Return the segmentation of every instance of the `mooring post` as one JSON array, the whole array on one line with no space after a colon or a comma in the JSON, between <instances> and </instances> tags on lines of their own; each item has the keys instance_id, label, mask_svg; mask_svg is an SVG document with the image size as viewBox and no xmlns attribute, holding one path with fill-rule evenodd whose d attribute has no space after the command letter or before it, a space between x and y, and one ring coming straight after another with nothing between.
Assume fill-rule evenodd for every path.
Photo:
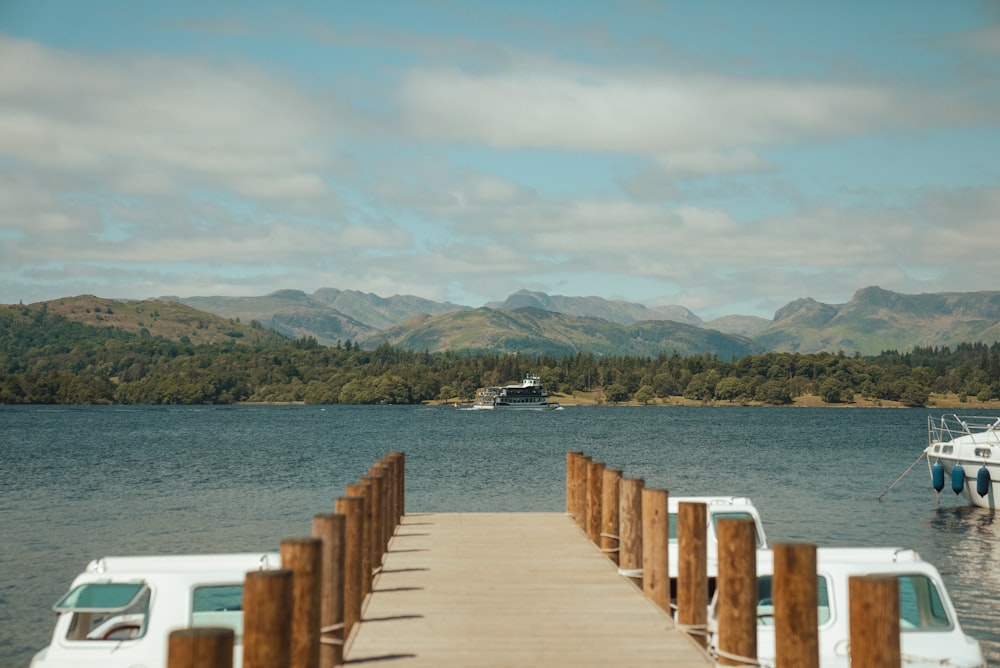
<instances>
[{"instance_id":1,"label":"mooring post","mask_svg":"<svg viewBox=\"0 0 1000 668\"><path fill-rule=\"evenodd\" d=\"M670 612L670 587L668 546L669 542L668 518L668 490L645 488L641 492L642 522L642 553L643 589L644 595L665 612Z\"/></svg>"},{"instance_id":2,"label":"mooring post","mask_svg":"<svg viewBox=\"0 0 1000 668\"><path fill-rule=\"evenodd\" d=\"M362 478L362 482L368 484L371 489L369 514L371 523L368 532L369 549L371 554L366 573L369 580L380 570L387 543L388 518L386 513L387 505L384 496L384 490L389 476L387 468L381 467L375 467L373 473Z\"/></svg>"},{"instance_id":3,"label":"mooring post","mask_svg":"<svg viewBox=\"0 0 1000 668\"><path fill-rule=\"evenodd\" d=\"M574 477L577 490L575 494L576 506L574 517L579 527L586 533L587 499L587 484L589 463L592 461L592 457L587 455L581 455L576 460L576 472Z\"/></svg>"},{"instance_id":4,"label":"mooring post","mask_svg":"<svg viewBox=\"0 0 1000 668\"><path fill-rule=\"evenodd\" d=\"M374 522L371 514L372 504L371 486L362 482L353 484L347 485L344 493L349 497L356 497L361 499L361 524L359 533L360 549L360 596L362 601L371 592L371 580Z\"/></svg>"},{"instance_id":5,"label":"mooring post","mask_svg":"<svg viewBox=\"0 0 1000 668\"><path fill-rule=\"evenodd\" d=\"M692 637L703 646L707 646L708 598L707 553L707 504L698 502L679 502L678 507L678 545L677 622L679 626L692 632Z\"/></svg>"},{"instance_id":6,"label":"mooring post","mask_svg":"<svg viewBox=\"0 0 1000 668\"><path fill-rule=\"evenodd\" d=\"M362 599L362 545L365 534L363 516L364 512L363 499L355 495L337 498L335 505L336 512L345 516L344 603L344 640L347 641L354 626L360 619Z\"/></svg>"},{"instance_id":7,"label":"mooring post","mask_svg":"<svg viewBox=\"0 0 1000 668\"><path fill-rule=\"evenodd\" d=\"M891 575L850 576L848 585L849 607L850 662L851 668L898 668L901 664L899 609L899 584L897 578Z\"/></svg>"},{"instance_id":8,"label":"mooring post","mask_svg":"<svg viewBox=\"0 0 1000 668\"><path fill-rule=\"evenodd\" d=\"M321 559L322 541L318 538L310 537L289 537L280 542L280 551L282 567L293 571L292 623L290 668L318 668L320 643Z\"/></svg>"},{"instance_id":9,"label":"mooring post","mask_svg":"<svg viewBox=\"0 0 1000 668\"><path fill-rule=\"evenodd\" d=\"M601 522L602 483L605 466L603 462L590 461L587 467L587 502L586 533L591 542L596 545L600 544Z\"/></svg>"},{"instance_id":10,"label":"mooring post","mask_svg":"<svg viewBox=\"0 0 1000 668\"><path fill-rule=\"evenodd\" d=\"M167 668L233 668L233 652L235 636L233 629L225 627L191 627L172 631L168 638Z\"/></svg>"},{"instance_id":11,"label":"mooring post","mask_svg":"<svg viewBox=\"0 0 1000 668\"><path fill-rule=\"evenodd\" d=\"M394 482L394 504L395 508L392 533L395 533L395 527L401 523L402 518L405 514L405 452L395 452L390 454L395 464L397 469Z\"/></svg>"},{"instance_id":12,"label":"mooring post","mask_svg":"<svg viewBox=\"0 0 1000 668\"><path fill-rule=\"evenodd\" d=\"M346 517L341 514L326 513L313 516L312 533L322 541L321 559L320 612L320 641L319 664L320 668L333 668L343 663L344 625L344 583L345 527Z\"/></svg>"},{"instance_id":13,"label":"mooring post","mask_svg":"<svg viewBox=\"0 0 1000 668\"><path fill-rule=\"evenodd\" d=\"M756 610L757 602L756 546L755 525L751 518L721 518L716 523L718 535L718 578L717 582L718 648L720 665L740 666L756 660L757 648Z\"/></svg>"},{"instance_id":14,"label":"mooring post","mask_svg":"<svg viewBox=\"0 0 1000 668\"><path fill-rule=\"evenodd\" d=\"M576 459L584 454L579 451L567 451L566 456L566 489L565 510L567 515L574 516L577 508L577 503L575 498L576 486Z\"/></svg>"},{"instance_id":15,"label":"mooring post","mask_svg":"<svg viewBox=\"0 0 1000 668\"><path fill-rule=\"evenodd\" d=\"M641 492L644 487L644 480L640 479L623 477L619 483L620 497L619 522L619 571L628 577L641 588L642 584L642 517Z\"/></svg>"},{"instance_id":16,"label":"mooring post","mask_svg":"<svg viewBox=\"0 0 1000 668\"><path fill-rule=\"evenodd\" d=\"M250 571L245 576L243 598L243 668L273 668L277 666L289 666L290 659L293 588L293 573L289 569Z\"/></svg>"},{"instance_id":17,"label":"mooring post","mask_svg":"<svg viewBox=\"0 0 1000 668\"><path fill-rule=\"evenodd\" d=\"M605 468L603 472L601 491L602 495L601 510L601 522L600 545L601 551L615 563L619 563L618 549L619 545L619 485L622 474L622 470Z\"/></svg>"},{"instance_id":18,"label":"mooring post","mask_svg":"<svg viewBox=\"0 0 1000 668\"><path fill-rule=\"evenodd\" d=\"M772 586L776 649L775 659L777 668L819 668L817 560L816 545L803 543L776 543L773 547L774 572Z\"/></svg>"}]
</instances>

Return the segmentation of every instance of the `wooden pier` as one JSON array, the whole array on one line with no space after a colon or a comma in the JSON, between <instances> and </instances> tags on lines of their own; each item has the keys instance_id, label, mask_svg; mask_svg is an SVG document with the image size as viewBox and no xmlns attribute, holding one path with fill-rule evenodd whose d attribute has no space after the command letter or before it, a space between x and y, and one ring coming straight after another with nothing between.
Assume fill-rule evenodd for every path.
<instances>
[{"instance_id":1,"label":"wooden pier","mask_svg":"<svg viewBox=\"0 0 1000 668\"><path fill-rule=\"evenodd\" d=\"M425 666L668 666L690 668L712 665L704 651L675 626L666 614L643 595L581 531L572 518L562 513L438 513L406 515L398 528L355 632L348 641L345 664L407 668Z\"/></svg>"},{"instance_id":2,"label":"wooden pier","mask_svg":"<svg viewBox=\"0 0 1000 668\"><path fill-rule=\"evenodd\" d=\"M668 575L667 490L645 488L643 480L626 477L579 452L567 452L566 513L405 513L405 454L391 452L334 501L335 512L314 515L312 536L286 538L281 545L282 569L247 572L244 586L242 643L231 628L204 627L175 630L169 637L168 668L233 668L234 647L242 647L242 668L332 668L343 665L401 668L465 666L659 666L677 668L756 665L757 581L753 522L738 517L718 520L718 628L712 657L704 650L708 597L706 570L706 512L704 503L679 503L677 582ZM808 544L775 544L774 617L777 668L818 668L816 546ZM891 575L851 579L850 636L852 668L899 668L898 582ZM676 585L676 620L672 617L672 585Z\"/></svg>"}]
</instances>

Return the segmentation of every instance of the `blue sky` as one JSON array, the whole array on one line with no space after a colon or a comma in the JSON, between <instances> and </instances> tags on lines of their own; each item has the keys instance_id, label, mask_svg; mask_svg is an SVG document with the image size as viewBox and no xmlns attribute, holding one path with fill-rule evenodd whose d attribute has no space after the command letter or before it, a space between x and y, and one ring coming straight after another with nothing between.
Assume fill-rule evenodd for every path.
<instances>
[{"instance_id":1,"label":"blue sky","mask_svg":"<svg viewBox=\"0 0 1000 668\"><path fill-rule=\"evenodd\" d=\"M869 284L904 293L999 290L1000 276L1000 7L996 2L906 0L879 2L477 2L442 0L403 2L127 2L119 0L0 0L0 303L27 303L85 293L117 298L264 294L281 289L341 288L480 306L520 290L686 306L705 319L734 313L767 316L797 297L841 304Z\"/></svg>"}]
</instances>

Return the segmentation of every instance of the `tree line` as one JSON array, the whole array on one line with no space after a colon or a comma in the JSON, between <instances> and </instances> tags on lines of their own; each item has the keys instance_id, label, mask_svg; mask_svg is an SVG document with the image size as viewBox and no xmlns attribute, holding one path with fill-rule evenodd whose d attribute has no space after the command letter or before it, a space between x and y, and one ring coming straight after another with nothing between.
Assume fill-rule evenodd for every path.
<instances>
[{"instance_id":1,"label":"tree line","mask_svg":"<svg viewBox=\"0 0 1000 668\"><path fill-rule=\"evenodd\" d=\"M311 337L287 340L277 345L251 345L235 340L209 345L177 341L77 323L38 306L11 306L0 309L0 404L209 404L302 402L316 404L409 404L439 401L470 401L479 387L516 382L528 374L539 375L549 392L567 393L597 391L604 403L656 403L677 395L699 402L789 404L797 396L814 395L831 404L850 402L857 398L925 406L933 392L986 401L1000 398L1000 343L967 343L954 347L917 347L907 352L888 351L869 357L839 353L764 353L726 361L709 354L683 357L672 351L654 357L575 355L560 358L502 354L468 355L406 351L383 344L371 351L348 341L325 347Z\"/></svg>"}]
</instances>

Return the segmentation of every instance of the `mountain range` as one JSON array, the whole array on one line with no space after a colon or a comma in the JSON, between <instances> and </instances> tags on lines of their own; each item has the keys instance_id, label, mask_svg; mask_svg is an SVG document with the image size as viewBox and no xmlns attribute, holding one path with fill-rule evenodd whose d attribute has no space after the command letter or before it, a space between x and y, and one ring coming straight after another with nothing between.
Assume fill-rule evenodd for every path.
<instances>
[{"instance_id":1,"label":"mountain range","mask_svg":"<svg viewBox=\"0 0 1000 668\"><path fill-rule=\"evenodd\" d=\"M369 349L383 343L407 349L467 353L500 352L562 356L581 352L605 355L714 354L724 359L768 351L811 353L825 351L874 355L886 350L908 351L915 346L954 346L960 343L1000 341L1000 291L906 295L872 286L858 290L846 304L824 304L808 297L793 301L777 311L773 319L736 315L705 321L683 306L650 306L598 297L568 297L529 291L515 292L501 302L491 302L477 308L405 295L386 297L358 291L323 288L311 294L288 289L257 297L160 297L161 301L178 302L192 308L232 320L255 323L290 337L311 337L324 344L351 341Z\"/></svg>"}]
</instances>

